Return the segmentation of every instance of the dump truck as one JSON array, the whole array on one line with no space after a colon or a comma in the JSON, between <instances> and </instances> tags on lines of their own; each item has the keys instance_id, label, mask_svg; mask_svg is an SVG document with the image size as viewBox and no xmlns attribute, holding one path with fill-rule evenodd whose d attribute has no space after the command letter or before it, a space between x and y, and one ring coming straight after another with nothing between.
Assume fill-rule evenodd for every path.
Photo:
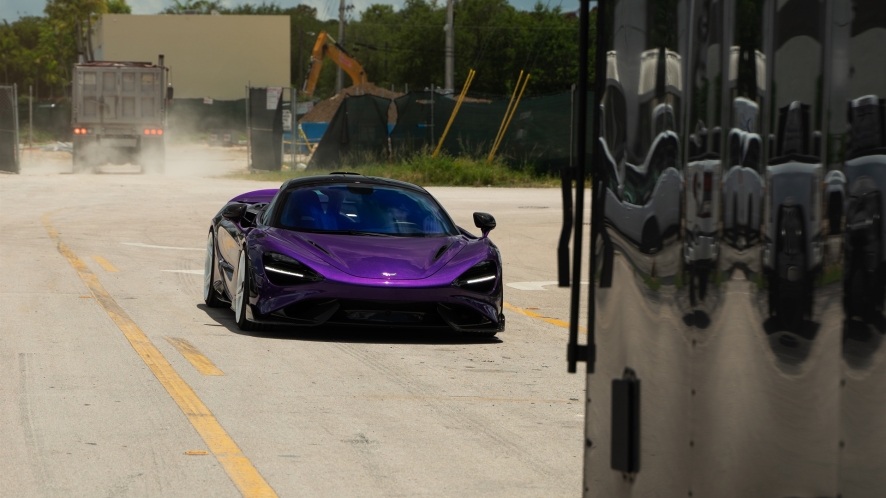
<instances>
[{"instance_id":1,"label":"dump truck","mask_svg":"<svg viewBox=\"0 0 886 498\"><path fill-rule=\"evenodd\" d=\"M165 159L165 147L164 142L167 110L172 98L172 87L167 85L167 72L160 54L158 64L147 62L117 62L113 61L83 62L74 65L72 90L73 166L74 172L86 172L106 163L139 165L141 173L163 173Z\"/></svg>"}]
</instances>

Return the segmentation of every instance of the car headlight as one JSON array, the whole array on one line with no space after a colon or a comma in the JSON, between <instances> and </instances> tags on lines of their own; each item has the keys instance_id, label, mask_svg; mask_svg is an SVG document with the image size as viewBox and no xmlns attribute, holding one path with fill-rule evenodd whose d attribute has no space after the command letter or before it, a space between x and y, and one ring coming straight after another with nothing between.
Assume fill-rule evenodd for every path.
<instances>
[{"instance_id":1,"label":"car headlight","mask_svg":"<svg viewBox=\"0 0 886 498\"><path fill-rule=\"evenodd\" d=\"M453 284L461 288L477 292L490 292L495 288L497 279L497 266L495 262L491 261L484 261L475 265L456 279Z\"/></svg>"},{"instance_id":2,"label":"car headlight","mask_svg":"<svg viewBox=\"0 0 886 498\"><path fill-rule=\"evenodd\" d=\"M321 281L325 279L322 276L302 263L290 257L281 254L268 252L263 254L262 260L266 276L272 284L280 286L290 286Z\"/></svg>"}]
</instances>

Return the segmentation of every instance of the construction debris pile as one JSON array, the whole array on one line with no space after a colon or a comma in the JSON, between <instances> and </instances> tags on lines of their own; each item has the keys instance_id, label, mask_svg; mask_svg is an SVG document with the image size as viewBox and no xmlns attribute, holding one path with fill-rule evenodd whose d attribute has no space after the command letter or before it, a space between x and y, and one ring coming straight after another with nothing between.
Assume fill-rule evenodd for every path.
<instances>
[{"instance_id":1,"label":"construction debris pile","mask_svg":"<svg viewBox=\"0 0 886 498\"><path fill-rule=\"evenodd\" d=\"M345 88L336 95L318 103L298 121L303 122L330 122L346 96L352 96L371 95L392 100L405 95L402 93L379 87L371 83L366 83ZM395 124L397 115L395 106L391 106L388 112L388 123Z\"/></svg>"}]
</instances>

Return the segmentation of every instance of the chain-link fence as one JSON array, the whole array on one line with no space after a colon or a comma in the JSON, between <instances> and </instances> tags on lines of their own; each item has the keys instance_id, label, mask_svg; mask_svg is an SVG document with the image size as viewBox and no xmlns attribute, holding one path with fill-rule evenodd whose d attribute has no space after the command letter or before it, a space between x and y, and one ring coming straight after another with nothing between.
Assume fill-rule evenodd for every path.
<instances>
[{"instance_id":1,"label":"chain-link fence","mask_svg":"<svg viewBox=\"0 0 886 498\"><path fill-rule=\"evenodd\" d=\"M0 171L18 173L20 168L18 127L17 90L16 86L0 86Z\"/></svg>"},{"instance_id":2,"label":"chain-link fence","mask_svg":"<svg viewBox=\"0 0 886 498\"><path fill-rule=\"evenodd\" d=\"M53 101L48 100L40 101L35 100L31 107L26 100L18 103L18 113L20 121L20 129L33 130L35 136L34 140L39 141L38 136L44 140L65 141L71 141L72 136L71 115L72 106L70 102L65 100ZM33 118L32 127L30 122Z\"/></svg>"}]
</instances>

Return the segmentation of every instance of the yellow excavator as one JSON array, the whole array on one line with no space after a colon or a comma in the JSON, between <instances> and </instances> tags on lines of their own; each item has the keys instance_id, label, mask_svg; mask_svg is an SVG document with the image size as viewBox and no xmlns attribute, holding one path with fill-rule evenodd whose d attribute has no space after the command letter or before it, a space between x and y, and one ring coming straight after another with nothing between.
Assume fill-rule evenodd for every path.
<instances>
[{"instance_id":1,"label":"yellow excavator","mask_svg":"<svg viewBox=\"0 0 886 498\"><path fill-rule=\"evenodd\" d=\"M353 57L348 54L344 48L328 35L326 31L322 31L319 35L313 49L311 56L311 60L309 72L303 89L303 93L308 96L312 96L316 86L323 65L324 57L328 57L341 67L350 77L353 85L357 85L369 82L364 69Z\"/></svg>"}]
</instances>

